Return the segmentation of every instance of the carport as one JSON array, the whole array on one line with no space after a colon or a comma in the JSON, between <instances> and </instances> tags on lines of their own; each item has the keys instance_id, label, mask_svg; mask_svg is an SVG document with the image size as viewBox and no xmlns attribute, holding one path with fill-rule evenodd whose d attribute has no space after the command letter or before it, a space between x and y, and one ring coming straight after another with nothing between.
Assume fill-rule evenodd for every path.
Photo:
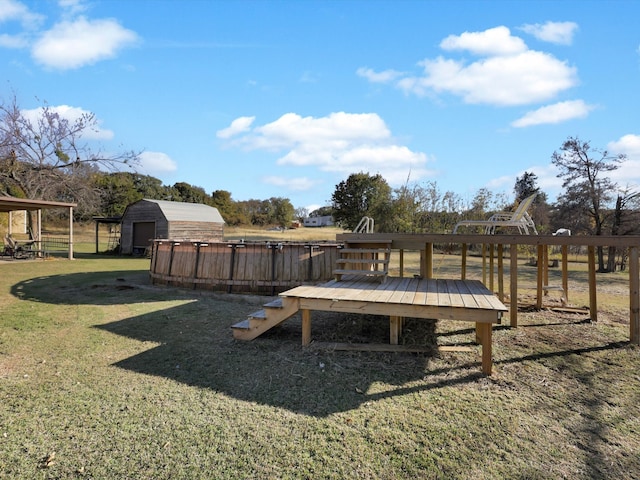
<instances>
[{"instance_id":1,"label":"carport","mask_svg":"<svg viewBox=\"0 0 640 480\"><path fill-rule=\"evenodd\" d=\"M73 208L78 205L75 203L70 203L40 200L33 200L4 196L0 196L0 212L8 212L9 216L8 227L8 234L12 234L12 212L19 211L37 212L35 230L33 234L38 250L42 250L42 209L58 209L63 208L68 209L69 221L68 246L68 258L73 260Z\"/></svg>"}]
</instances>

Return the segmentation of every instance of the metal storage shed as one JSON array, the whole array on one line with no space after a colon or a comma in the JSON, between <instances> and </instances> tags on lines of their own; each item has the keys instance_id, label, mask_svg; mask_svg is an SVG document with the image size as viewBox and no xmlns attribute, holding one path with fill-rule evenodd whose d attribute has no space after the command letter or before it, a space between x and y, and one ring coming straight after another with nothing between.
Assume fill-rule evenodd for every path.
<instances>
[{"instance_id":1,"label":"metal storage shed","mask_svg":"<svg viewBox=\"0 0 640 480\"><path fill-rule=\"evenodd\" d=\"M142 199L130 205L126 208L122 218L120 249L121 254L142 254L151 244L153 239L213 241L223 241L223 232L224 220L217 209L208 205L147 199Z\"/></svg>"}]
</instances>

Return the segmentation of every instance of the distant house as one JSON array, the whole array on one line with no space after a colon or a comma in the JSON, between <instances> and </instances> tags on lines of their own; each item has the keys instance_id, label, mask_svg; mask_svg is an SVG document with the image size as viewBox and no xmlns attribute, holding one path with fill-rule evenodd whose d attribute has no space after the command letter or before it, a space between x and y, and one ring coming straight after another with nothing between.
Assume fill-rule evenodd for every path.
<instances>
[{"instance_id":1,"label":"distant house","mask_svg":"<svg viewBox=\"0 0 640 480\"><path fill-rule=\"evenodd\" d=\"M332 226L334 225L334 221L332 216L326 216L308 217L303 220L303 225L306 227L319 227Z\"/></svg>"},{"instance_id":2,"label":"distant house","mask_svg":"<svg viewBox=\"0 0 640 480\"><path fill-rule=\"evenodd\" d=\"M208 205L147 199L143 199L129 205L123 214L121 228L120 253L125 254L142 254L151 244L153 239L219 241L223 241L223 234L224 220L217 209Z\"/></svg>"}]
</instances>

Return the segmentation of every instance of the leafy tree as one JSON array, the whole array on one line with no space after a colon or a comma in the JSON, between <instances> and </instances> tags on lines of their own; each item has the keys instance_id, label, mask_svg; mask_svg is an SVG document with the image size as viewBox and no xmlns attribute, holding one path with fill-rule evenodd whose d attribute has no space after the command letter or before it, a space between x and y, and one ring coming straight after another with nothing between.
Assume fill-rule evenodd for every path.
<instances>
[{"instance_id":1,"label":"leafy tree","mask_svg":"<svg viewBox=\"0 0 640 480\"><path fill-rule=\"evenodd\" d=\"M239 204L233 201L230 192L223 190L215 190L211 196L211 206L216 207L225 221L229 225L236 225L249 224L250 222L249 217L245 216Z\"/></svg>"},{"instance_id":2,"label":"leafy tree","mask_svg":"<svg viewBox=\"0 0 640 480\"><path fill-rule=\"evenodd\" d=\"M206 204L210 203L210 198L206 192L202 187L192 186L191 184L184 182L178 182L173 185L173 190L175 193L174 201L189 203L197 203Z\"/></svg>"},{"instance_id":3,"label":"leafy tree","mask_svg":"<svg viewBox=\"0 0 640 480\"><path fill-rule=\"evenodd\" d=\"M95 180L95 184L101 193L102 205L100 209L100 214L110 217L121 216L128 205L143 198L143 194L135 188L133 174L126 172L117 172L117 173L98 175Z\"/></svg>"},{"instance_id":4,"label":"leafy tree","mask_svg":"<svg viewBox=\"0 0 640 480\"><path fill-rule=\"evenodd\" d=\"M611 235L630 235L640 233L640 192L633 191L628 188L618 194L615 203L611 228ZM626 255L629 254L625 250L618 252L615 246L608 246L607 271L615 271L616 267L616 255L620 253L620 265L623 270L626 264Z\"/></svg>"},{"instance_id":5,"label":"leafy tree","mask_svg":"<svg viewBox=\"0 0 640 480\"><path fill-rule=\"evenodd\" d=\"M476 219L488 216L492 213L512 208L511 204L506 202L506 200L503 194L494 194L494 192L487 188L481 188L476 193L471 203L471 208L466 213L470 218L474 218Z\"/></svg>"},{"instance_id":6,"label":"leafy tree","mask_svg":"<svg viewBox=\"0 0 640 480\"><path fill-rule=\"evenodd\" d=\"M100 173L94 177L94 187L100 191L101 201L101 206L99 210L99 214L107 216L121 216L128 205L144 198L163 200L167 200L171 198L171 187L164 186L160 179L151 176L128 172L115 172L111 173Z\"/></svg>"},{"instance_id":7,"label":"leafy tree","mask_svg":"<svg viewBox=\"0 0 640 480\"><path fill-rule=\"evenodd\" d=\"M294 214L294 218L299 221L301 221L309 215L309 212L307 208L303 207L297 207L299 208L295 208Z\"/></svg>"},{"instance_id":8,"label":"leafy tree","mask_svg":"<svg viewBox=\"0 0 640 480\"><path fill-rule=\"evenodd\" d=\"M35 199L73 201L78 202L78 211L98 209L100 195L93 186L94 176L102 170L113 170L125 165L136 165L139 154L132 151L111 155L93 149L84 140L87 134L99 126L95 114L85 113L73 121L64 118L54 109L45 103L39 110L35 119L25 114L20 108L15 95L10 102L0 102L0 183L4 185L6 191L19 192L25 197Z\"/></svg>"},{"instance_id":9,"label":"leafy tree","mask_svg":"<svg viewBox=\"0 0 640 480\"><path fill-rule=\"evenodd\" d=\"M552 156L552 162L559 170L558 177L563 179L562 187L566 190L558 199L558 207L568 212L576 219L585 218L589 220L587 233L594 235L603 235L607 215L611 212L611 208L607 208L613 198L617 185L609 178L603 175L618 168L620 163L627 157L622 154L614 156L609 154L606 150L592 149L589 142L582 141L577 137L569 137L562 145L559 151L555 151ZM603 251L602 247L598 247L598 253L599 271L605 271ZM586 222L574 226L586 227Z\"/></svg>"},{"instance_id":10,"label":"leafy tree","mask_svg":"<svg viewBox=\"0 0 640 480\"><path fill-rule=\"evenodd\" d=\"M272 206L272 216L269 221L269 223L278 225L282 227L286 227L290 226L294 218L295 210L289 199L280 197L272 197L269 201Z\"/></svg>"},{"instance_id":11,"label":"leafy tree","mask_svg":"<svg viewBox=\"0 0 640 480\"><path fill-rule=\"evenodd\" d=\"M529 212L534 222L537 226L538 231L543 231L548 230L549 220L549 212L550 208L547 202L547 194L541 191L537 184L538 177L533 172L526 172L520 177L516 177L516 182L514 186L515 200L514 207L524 199L531 195L536 194L531 210Z\"/></svg>"},{"instance_id":12,"label":"leafy tree","mask_svg":"<svg viewBox=\"0 0 640 480\"><path fill-rule=\"evenodd\" d=\"M422 189L417 185L410 186L406 184L394 191L394 195L390 206L388 215L384 215L379 223L379 230L392 233L399 232L405 233L416 232L417 222L418 216L420 212L421 197Z\"/></svg>"},{"instance_id":13,"label":"leafy tree","mask_svg":"<svg viewBox=\"0 0 640 480\"><path fill-rule=\"evenodd\" d=\"M533 194L540 194L540 190L537 184L537 177L534 173L530 172L525 172L521 177L516 177L516 182L514 188L514 192L516 197L515 200L517 203Z\"/></svg>"},{"instance_id":14,"label":"leafy tree","mask_svg":"<svg viewBox=\"0 0 640 480\"><path fill-rule=\"evenodd\" d=\"M309 217L318 217L329 216L333 216L333 208L330 206L324 206L312 211L309 215Z\"/></svg>"},{"instance_id":15,"label":"leafy tree","mask_svg":"<svg viewBox=\"0 0 640 480\"><path fill-rule=\"evenodd\" d=\"M377 174L373 176L367 173L358 173L349 175L347 180L339 183L332 195L332 207L335 222L353 231L364 216L372 217L379 226L385 219L385 214L389 214L389 207L391 203L391 188L381 175Z\"/></svg>"}]
</instances>

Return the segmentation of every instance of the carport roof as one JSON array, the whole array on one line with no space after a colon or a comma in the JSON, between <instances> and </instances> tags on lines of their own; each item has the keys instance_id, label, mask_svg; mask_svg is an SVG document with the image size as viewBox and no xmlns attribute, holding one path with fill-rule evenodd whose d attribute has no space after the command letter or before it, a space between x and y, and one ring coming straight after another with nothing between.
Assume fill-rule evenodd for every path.
<instances>
[{"instance_id":1,"label":"carport roof","mask_svg":"<svg viewBox=\"0 0 640 480\"><path fill-rule=\"evenodd\" d=\"M48 208L73 208L78 205L75 203L70 203L50 201L40 200L34 200L5 196L0 196L0 212L5 212L21 210L28 210L30 211Z\"/></svg>"}]
</instances>

